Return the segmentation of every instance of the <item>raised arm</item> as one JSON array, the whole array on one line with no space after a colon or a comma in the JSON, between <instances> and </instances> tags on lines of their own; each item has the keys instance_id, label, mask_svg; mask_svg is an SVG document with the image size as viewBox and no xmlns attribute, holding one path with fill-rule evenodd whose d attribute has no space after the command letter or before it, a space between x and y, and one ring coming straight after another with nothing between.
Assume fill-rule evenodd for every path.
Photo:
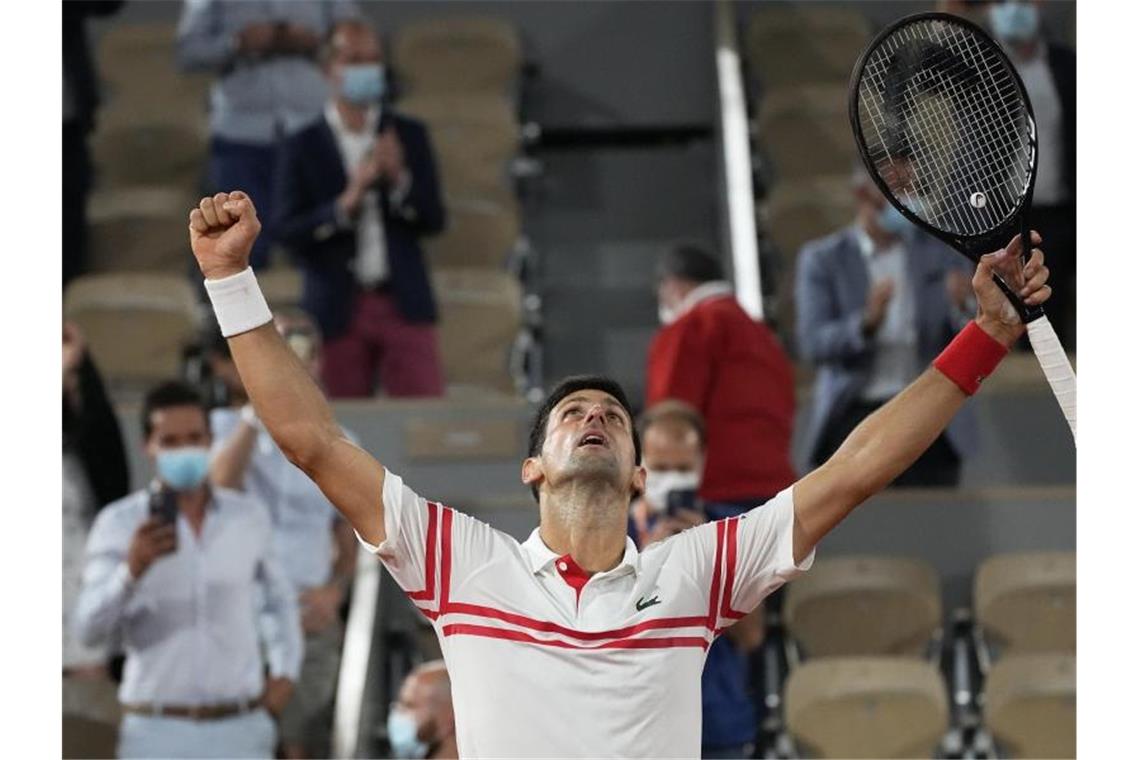
<instances>
[{"instance_id":1,"label":"raised arm","mask_svg":"<svg viewBox=\"0 0 1140 760\"><path fill-rule=\"evenodd\" d=\"M216 304L226 300L247 317L232 322L241 326L228 335L231 352L248 395L261 422L288 459L310 477L359 534L371 544L380 544L385 538L382 499L385 471L380 463L346 437L334 417L330 406L299 360L274 328L262 299L260 309L249 306L262 298L247 286L249 252L261 228L252 202L244 193L236 191L204 198L190 214L190 244Z\"/></svg>"},{"instance_id":2,"label":"raised arm","mask_svg":"<svg viewBox=\"0 0 1140 760\"><path fill-rule=\"evenodd\" d=\"M794 485L795 516L793 550L796 563L807 556L816 543L856 507L904 472L935 440L969 396L959 383L938 368L930 368L888 403L865 419L827 462ZM997 271L1007 283L1016 284L1027 304L1042 304L1050 295L1042 252L1035 248L1028 263L1022 268L1020 236L999 252L984 256L971 281L980 308L975 323L988 337L974 335L970 341L956 342L943 356L955 351L950 363L962 369L966 385L977 376L970 372L977 363L980 375L984 373L985 358L975 354L990 351L993 357L1001 356L1025 331L1012 306L990 278ZM1034 232L1033 243L1040 243L1040 237Z\"/></svg>"}]
</instances>

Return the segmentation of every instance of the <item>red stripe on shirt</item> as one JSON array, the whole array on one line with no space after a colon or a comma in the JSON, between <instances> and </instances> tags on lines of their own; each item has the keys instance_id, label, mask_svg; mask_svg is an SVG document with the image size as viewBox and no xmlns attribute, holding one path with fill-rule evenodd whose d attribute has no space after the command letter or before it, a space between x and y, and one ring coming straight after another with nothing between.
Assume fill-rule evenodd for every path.
<instances>
[{"instance_id":1,"label":"red stripe on shirt","mask_svg":"<svg viewBox=\"0 0 1140 760\"><path fill-rule=\"evenodd\" d=\"M441 594L439 608L441 614L446 614L449 610L449 603L451 574L452 532L453 510L444 506L442 521L442 541Z\"/></svg>"},{"instance_id":2,"label":"red stripe on shirt","mask_svg":"<svg viewBox=\"0 0 1140 760\"><path fill-rule=\"evenodd\" d=\"M582 650L601 649L649 649L691 647L707 648L707 641L702 637L668 637L614 640L591 646L586 646L558 640L539 639L521 631L469 624L452 624L443 626L443 633L445 637L456 635L465 635L521 642L561 648Z\"/></svg>"},{"instance_id":3,"label":"red stripe on shirt","mask_svg":"<svg viewBox=\"0 0 1140 760\"><path fill-rule=\"evenodd\" d=\"M724 537L724 525L723 521L716 522L717 538L714 566L709 598L709 607L705 626L711 630L715 628L717 620L717 603L720 593L720 570Z\"/></svg>"},{"instance_id":4,"label":"red stripe on shirt","mask_svg":"<svg viewBox=\"0 0 1140 760\"><path fill-rule=\"evenodd\" d=\"M720 613L723 618L738 619L742 618L746 614L731 608L731 600L734 584L737 555L737 544L736 540L739 517L727 519L727 563L725 589L721 605Z\"/></svg>"},{"instance_id":5,"label":"red stripe on shirt","mask_svg":"<svg viewBox=\"0 0 1140 760\"><path fill-rule=\"evenodd\" d=\"M485 606L459 602L450 602L445 614L462 614L495 619L548 633L554 633L589 641L595 640L624 638L643 631L667 628L694 627L707 627L707 618L700 616L660 618L648 620L622 628L605 631L580 631L562 626L552 622L538 620L521 615Z\"/></svg>"},{"instance_id":6,"label":"red stripe on shirt","mask_svg":"<svg viewBox=\"0 0 1140 760\"><path fill-rule=\"evenodd\" d=\"M439 506L437 502L428 502L428 525L425 543L425 563L426 585L424 590L406 593L408 597L414 601L423 600L432 601L435 596L435 577L437 526L437 513Z\"/></svg>"}]
</instances>

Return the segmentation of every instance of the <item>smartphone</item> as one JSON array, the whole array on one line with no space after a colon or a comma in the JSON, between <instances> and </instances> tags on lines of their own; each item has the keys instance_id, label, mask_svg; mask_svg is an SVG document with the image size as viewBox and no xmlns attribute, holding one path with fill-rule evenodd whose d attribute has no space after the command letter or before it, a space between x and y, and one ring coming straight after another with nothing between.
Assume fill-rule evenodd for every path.
<instances>
[{"instance_id":1,"label":"smartphone","mask_svg":"<svg viewBox=\"0 0 1140 760\"><path fill-rule=\"evenodd\" d=\"M177 519L178 512L177 495L175 491L160 482L156 481L150 485L149 494L149 515L156 517L165 524L174 524Z\"/></svg>"},{"instance_id":2,"label":"smartphone","mask_svg":"<svg viewBox=\"0 0 1140 760\"><path fill-rule=\"evenodd\" d=\"M675 516L679 510L698 511L697 489L680 489L668 491L666 498L666 511L669 516Z\"/></svg>"}]
</instances>

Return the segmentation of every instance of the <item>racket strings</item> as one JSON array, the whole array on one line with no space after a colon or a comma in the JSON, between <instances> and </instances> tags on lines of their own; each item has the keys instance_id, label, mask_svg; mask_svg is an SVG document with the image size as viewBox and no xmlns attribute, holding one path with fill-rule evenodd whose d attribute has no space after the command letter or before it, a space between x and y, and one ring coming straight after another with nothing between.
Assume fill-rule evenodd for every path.
<instances>
[{"instance_id":1,"label":"racket strings","mask_svg":"<svg viewBox=\"0 0 1140 760\"><path fill-rule=\"evenodd\" d=\"M909 171L909 180L892 188L911 195L911 210L933 226L958 234L981 235L997 227L1015 212L1028 188L1033 158L1031 124L1014 77L1000 55L979 41L971 30L939 20L923 20L899 28L868 57L859 86L859 115L869 154L881 174L884 165Z\"/></svg>"},{"instance_id":2,"label":"racket strings","mask_svg":"<svg viewBox=\"0 0 1140 760\"><path fill-rule=\"evenodd\" d=\"M984 176L979 166L992 166L996 157L992 148L986 148L988 155L979 155L978 141L962 141L951 136L945 124L937 122L929 114L929 110L918 103L915 93L923 91L923 85L940 85L938 89L930 88L926 91L944 92L950 89L946 85L954 86L952 92L971 92L972 88L961 87L963 78L969 77L969 70L960 65L957 70L948 74L941 68L929 67L920 68L903 92L902 96L905 113L918 117L920 130L915 131L928 137L935 135L943 148L966 148L966 158L975 159L967 163L959 162L958 169L966 168L966 177L974 186L989 187L997 184L998 178ZM939 151L935 145L929 150L921 150L936 141L928 139L913 141L920 163L918 175L952 178L954 174L948 165L949 150ZM937 206L944 208L953 221L968 228L972 226L968 217L961 213L955 205L947 203L953 188L948 181L938 186L927 184L922 190L936 193ZM969 109L962 111L968 122L954 131L959 134L963 126L976 132L983 128L973 112ZM988 204L979 211L988 227L999 221L993 205ZM923 172L921 164L930 165L932 156L944 157L934 172ZM922 42L913 27L904 31L910 34L899 35L907 42ZM987 147L995 143L980 143ZM903 39L895 47L901 47Z\"/></svg>"}]
</instances>

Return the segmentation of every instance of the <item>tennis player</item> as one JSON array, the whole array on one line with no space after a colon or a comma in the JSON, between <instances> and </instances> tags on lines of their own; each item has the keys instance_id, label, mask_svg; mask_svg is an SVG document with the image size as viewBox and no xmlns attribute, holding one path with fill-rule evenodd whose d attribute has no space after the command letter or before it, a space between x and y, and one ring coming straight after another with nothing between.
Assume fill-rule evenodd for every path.
<instances>
[{"instance_id":1,"label":"tennis player","mask_svg":"<svg viewBox=\"0 0 1140 760\"><path fill-rule=\"evenodd\" d=\"M983 258L972 281L980 313L915 382L857 427L831 459L762 506L741 516L698 526L639 552L626 536L627 505L646 485L639 442L622 387L604 378L573 378L556 388L539 410L520 477L539 501L540 525L523 544L477 520L420 496L342 433L326 400L276 330L247 259L260 229L254 206L244 192L207 196L190 215L190 238L220 325L259 417L287 457L316 482L436 629L452 681L459 752L464 757L699 757L701 719L700 675L706 651L712 639L790 578L811 567L816 543L861 503L891 482L926 449L1024 331L1016 314L990 278L995 270L1016 285L1030 305L1044 302L1050 294L1040 249L1022 267L1019 241Z\"/></svg>"}]
</instances>

